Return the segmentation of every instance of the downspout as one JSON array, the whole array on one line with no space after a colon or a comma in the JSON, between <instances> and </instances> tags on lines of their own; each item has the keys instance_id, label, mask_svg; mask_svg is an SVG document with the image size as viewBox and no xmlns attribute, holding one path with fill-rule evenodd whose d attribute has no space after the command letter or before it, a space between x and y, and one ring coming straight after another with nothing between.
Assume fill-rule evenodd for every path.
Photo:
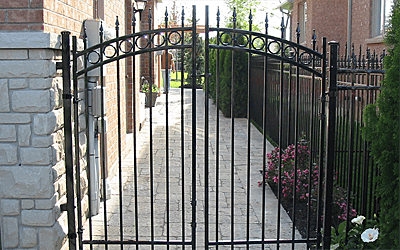
<instances>
[{"instance_id":1,"label":"downspout","mask_svg":"<svg viewBox=\"0 0 400 250\"><path fill-rule=\"evenodd\" d=\"M347 52L346 50L347 55L350 55L351 51L351 47L352 39L351 40L352 32L352 0L348 0L348 16L347 39Z\"/></svg>"}]
</instances>

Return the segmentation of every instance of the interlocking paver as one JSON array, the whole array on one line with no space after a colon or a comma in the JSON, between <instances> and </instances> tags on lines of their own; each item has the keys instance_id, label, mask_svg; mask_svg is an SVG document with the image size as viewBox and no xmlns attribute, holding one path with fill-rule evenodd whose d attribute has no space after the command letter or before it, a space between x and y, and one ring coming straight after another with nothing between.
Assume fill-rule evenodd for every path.
<instances>
[{"instance_id":1,"label":"interlocking paver","mask_svg":"<svg viewBox=\"0 0 400 250\"><path fill-rule=\"evenodd\" d=\"M123 240L136 240L136 229L138 230L139 240L148 241L153 236L155 240L175 240L182 241L182 228L184 228L185 240L190 242L192 213L192 156L192 90L184 89L184 155L182 159L181 111L180 89L172 89L169 94L168 115L168 137L169 148L167 160L166 143L166 94L159 97L152 111L153 115L152 119L147 118L146 124L137 136L137 167L138 177L137 204L135 204L134 165L133 149L123 160L122 173L122 224ZM219 156L216 155L216 118L217 110L210 99L209 120L209 175L208 179L209 211L209 237L211 241L231 240L232 202L231 183L234 182L234 240L246 240L247 230L247 221L249 221L249 239L260 239L262 230L262 188L257 185L261 178L259 171L262 167L263 135L251 124L250 155L250 188L249 190L247 177L248 169L247 159L248 151L248 120L241 118L235 118L234 137L234 158L233 179L232 172L231 119L224 117L220 112L220 125ZM205 168L204 135L205 127L205 98L203 90L197 90L196 154L196 195L197 249L204 249L205 225ZM108 239L121 240L119 181L119 173L111 180L112 198L106 201ZM270 188L266 185L265 202L265 239L277 239L277 219L278 201ZM104 211L102 203L99 215L92 217L93 225L93 239L104 240ZM292 239L292 222L282 207L281 218L280 239ZM153 137L153 161L150 165L150 120L152 121ZM89 239L88 220L85 226L84 239ZM122 249L136 249L135 245L125 245ZM266 244L264 249L276 249L275 245ZM281 244L280 249L291 249L291 245ZM121 249L121 245L110 245L109 249ZM272 145L267 141L267 153L273 149ZM171 245L169 249L183 249L182 246ZM234 249L246 249L246 245L237 245ZM262 249L257 245L250 245L249 249ZM217 182L217 160L219 164L219 178ZM219 249L230 249L232 246L220 246ZM296 245L296 249L305 249L304 245ZM140 249L151 249L151 246L140 246ZM155 249L166 249L166 246L155 246ZM135 215L138 211L138 225L136 225ZM94 249L105 249L104 246L95 246ZM296 239L301 239L300 234L296 231ZM217 196L218 198L218 218L217 213ZM251 204L246 206L248 198ZM167 161L169 166L167 177ZM132 141L126 145L132 145Z\"/></svg>"}]
</instances>

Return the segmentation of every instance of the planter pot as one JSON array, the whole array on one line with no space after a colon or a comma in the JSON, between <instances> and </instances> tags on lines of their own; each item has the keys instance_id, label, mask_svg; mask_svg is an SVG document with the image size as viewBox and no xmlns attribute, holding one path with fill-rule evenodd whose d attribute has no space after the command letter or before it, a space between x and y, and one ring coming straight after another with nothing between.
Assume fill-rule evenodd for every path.
<instances>
[{"instance_id":1,"label":"planter pot","mask_svg":"<svg viewBox=\"0 0 400 250\"><path fill-rule=\"evenodd\" d=\"M158 93L154 92L152 93L148 92L147 94L146 92L146 99L145 106L148 107L154 107L155 105L156 100L158 96ZM150 95L152 95L151 97L150 99Z\"/></svg>"}]
</instances>

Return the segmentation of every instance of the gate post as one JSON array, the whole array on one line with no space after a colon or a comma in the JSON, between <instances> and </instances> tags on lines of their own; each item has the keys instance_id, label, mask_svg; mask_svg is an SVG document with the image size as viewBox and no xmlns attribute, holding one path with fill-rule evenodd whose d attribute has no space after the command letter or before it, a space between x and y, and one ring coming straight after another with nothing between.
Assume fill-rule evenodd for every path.
<instances>
[{"instance_id":1,"label":"gate post","mask_svg":"<svg viewBox=\"0 0 400 250\"><path fill-rule=\"evenodd\" d=\"M327 160L326 158L325 177L325 183L324 208L323 235L323 249L330 249L331 236L332 216L332 206L333 188L334 166L335 135L336 125L336 102L337 80L337 70L338 72L337 63L338 52L339 42L329 42L330 50L330 61L329 76L330 76L328 92L327 93L329 97L328 110L326 148L326 152Z\"/></svg>"},{"instance_id":2,"label":"gate post","mask_svg":"<svg viewBox=\"0 0 400 250\"><path fill-rule=\"evenodd\" d=\"M72 126L71 98L72 100L71 90L70 59L70 32L66 31L62 31L62 68L63 90L63 96L62 94L63 102L64 115L65 157L66 179L67 200L67 204L61 208L63 211L67 211L68 223L68 228L69 250L76 250L76 236L74 202L74 176L73 171Z\"/></svg>"}]
</instances>

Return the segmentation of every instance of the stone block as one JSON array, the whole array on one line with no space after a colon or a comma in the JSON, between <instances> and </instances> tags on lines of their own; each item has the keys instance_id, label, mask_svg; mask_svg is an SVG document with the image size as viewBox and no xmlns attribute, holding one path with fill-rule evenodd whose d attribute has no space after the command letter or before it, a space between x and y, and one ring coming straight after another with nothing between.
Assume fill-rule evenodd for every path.
<instances>
[{"instance_id":1,"label":"stone block","mask_svg":"<svg viewBox=\"0 0 400 250\"><path fill-rule=\"evenodd\" d=\"M52 160L52 155L51 148L21 148L20 151L20 160L22 164L31 165L47 165L51 164Z\"/></svg>"},{"instance_id":2,"label":"stone block","mask_svg":"<svg viewBox=\"0 0 400 250\"><path fill-rule=\"evenodd\" d=\"M22 228L20 236L20 246L24 248L34 247L37 246L37 231L35 228L25 227L23 228Z\"/></svg>"},{"instance_id":3,"label":"stone block","mask_svg":"<svg viewBox=\"0 0 400 250\"><path fill-rule=\"evenodd\" d=\"M0 142L15 142L17 138L16 137L16 130L15 125L0 125Z\"/></svg>"},{"instance_id":4,"label":"stone block","mask_svg":"<svg viewBox=\"0 0 400 250\"><path fill-rule=\"evenodd\" d=\"M24 89L28 87L29 86L28 79L26 78L17 78L13 79L9 79L9 88L14 90L15 89Z\"/></svg>"},{"instance_id":5,"label":"stone block","mask_svg":"<svg viewBox=\"0 0 400 250\"><path fill-rule=\"evenodd\" d=\"M0 123L3 124L25 124L31 122L31 118L29 114L18 114L0 113Z\"/></svg>"},{"instance_id":6,"label":"stone block","mask_svg":"<svg viewBox=\"0 0 400 250\"><path fill-rule=\"evenodd\" d=\"M51 198L54 193L53 180L52 169L49 167L14 167L0 166L0 197L4 198L33 199L40 199Z\"/></svg>"},{"instance_id":7,"label":"stone block","mask_svg":"<svg viewBox=\"0 0 400 250\"><path fill-rule=\"evenodd\" d=\"M9 144L0 144L0 165L12 165L17 164L18 161L17 156L17 146Z\"/></svg>"},{"instance_id":8,"label":"stone block","mask_svg":"<svg viewBox=\"0 0 400 250\"><path fill-rule=\"evenodd\" d=\"M55 221L55 219L54 214L52 210L23 210L21 213L21 221L23 225L30 226L34 226L43 227L50 226L54 225Z\"/></svg>"},{"instance_id":9,"label":"stone block","mask_svg":"<svg viewBox=\"0 0 400 250\"><path fill-rule=\"evenodd\" d=\"M34 200L29 200L25 199L21 201L21 209L26 210L33 209L34 207Z\"/></svg>"},{"instance_id":10,"label":"stone block","mask_svg":"<svg viewBox=\"0 0 400 250\"><path fill-rule=\"evenodd\" d=\"M30 79L29 80L29 85L30 89L33 89L42 90L51 88L53 84L53 78L32 78Z\"/></svg>"},{"instance_id":11,"label":"stone block","mask_svg":"<svg viewBox=\"0 0 400 250\"><path fill-rule=\"evenodd\" d=\"M53 209L56 203L56 197L55 194L52 198L48 199L41 199L35 200L35 208L37 209L46 210Z\"/></svg>"},{"instance_id":12,"label":"stone block","mask_svg":"<svg viewBox=\"0 0 400 250\"><path fill-rule=\"evenodd\" d=\"M50 92L47 90L23 90L19 91L14 91L11 98L12 102L12 107L13 111L18 112L38 112L45 113L50 111Z\"/></svg>"},{"instance_id":13,"label":"stone block","mask_svg":"<svg viewBox=\"0 0 400 250\"><path fill-rule=\"evenodd\" d=\"M2 41L0 48L7 48L5 49L17 48L15 49L22 48L29 49L33 48L44 49L42 48L61 49L61 36L53 33L36 32L28 31L17 31L15 32L0 32L0 41Z\"/></svg>"},{"instance_id":14,"label":"stone block","mask_svg":"<svg viewBox=\"0 0 400 250\"><path fill-rule=\"evenodd\" d=\"M54 52L54 50L48 49L30 49L29 52L29 59L44 59L46 60L53 59L55 55Z\"/></svg>"},{"instance_id":15,"label":"stone block","mask_svg":"<svg viewBox=\"0 0 400 250\"><path fill-rule=\"evenodd\" d=\"M45 114L38 114L34 116L33 128L34 134L39 135L49 135L55 131L57 127L57 120L56 113L53 111Z\"/></svg>"},{"instance_id":16,"label":"stone block","mask_svg":"<svg viewBox=\"0 0 400 250\"><path fill-rule=\"evenodd\" d=\"M56 65L55 61L45 60L2 60L0 63L0 68L2 69L0 72L0 78L21 78L25 77L27 78L52 77L56 75Z\"/></svg>"},{"instance_id":17,"label":"stone block","mask_svg":"<svg viewBox=\"0 0 400 250\"><path fill-rule=\"evenodd\" d=\"M31 126L29 125L19 125L18 128L18 142L19 146L28 146L30 145L31 131Z\"/></svg>"},{"instance_id":18,"label":"stone block","mask_svg":"<svg viewBox=\"0 0 400 250\"><path fill-rule=\"evenodd\" d=\"M81 157L85 155L86 153L87 142L87 138L85 133L80 133L79 136L79 141L80 155Z\"/></svg>"},{"instance_id":19,"label":"stone block","mask_svg":"<svg viewBox=\"0 0 400 250\"><path fill-rule=\"evenodd\" d=\"M62 96L63 88L62 83L62 79L59 77L55 78L54 77L53 86L53 90L54 92L52 98L54 102L54 107L55 109L60 108L62 107L62 103L63 101Z\"/></svg>"},{"instance_id":20,"label":"stone block","mask_svg":"<svg viewBox=\"0 0 400 250\"><path fill-rule=\"evenodd\" d=\"M35 147L39 148L44 147L50 147L53 143L53 135L50 135L46 136L36 136L32 137L32 146Z\"/></svg>"},{"instance_id":21,"label":"stone block","mask_svg":"<svg viewBox=\"0 0 400 250\"><path fill-rule=\"evenodd\" d=\"M10 248L14 248L18 246L19 238L18 226L18 222L17 218L11 217L3 217L3 226L4 230L3 231L4 235L2 235L3 246L7 249Z\"/></svg>"},{"instance_id":22,"label":"stone block","mask_svg":"<svg viewBox=\"0 0 400 250\"><path fill-rule=\"evenodd\" d=\"M63 229L58 222L53 227L49 228L43 228L39 229L39 249L42 250L48 250L61 249L63 241L64 238L66 234Z\"/></svg>"},{"instance_id":23,"label":"stone block","mask_svg":"<svg viewBox=\"0 0 400 250\"><path fill-rule=\"evenodd\" d=\"M7 79L0 79L0 112L8 112L10 111L9 94L8 88L8 83Z\"/></svg>"},{"instance_id":24,"label":"stone block","mask_svg":"<svg viewBox=\"0 0 400 250\"><path fill-rule=\"evenodd\" d=\"M15 216L20 214L20 205L19 200L13 199L3 199L1 203L1 214L7 216Z\"/></svg>"},{"instance_id":25,"label":"stone block","mask_svg":"<svg viewBox=\"0 0 400 250\"><path fill-rule=\"evenodd\" d=\"M28 59L28 50L24 49L7 49L5 50L0 50L0 60L21 60Z\"/></svg>"}]
</instances>

